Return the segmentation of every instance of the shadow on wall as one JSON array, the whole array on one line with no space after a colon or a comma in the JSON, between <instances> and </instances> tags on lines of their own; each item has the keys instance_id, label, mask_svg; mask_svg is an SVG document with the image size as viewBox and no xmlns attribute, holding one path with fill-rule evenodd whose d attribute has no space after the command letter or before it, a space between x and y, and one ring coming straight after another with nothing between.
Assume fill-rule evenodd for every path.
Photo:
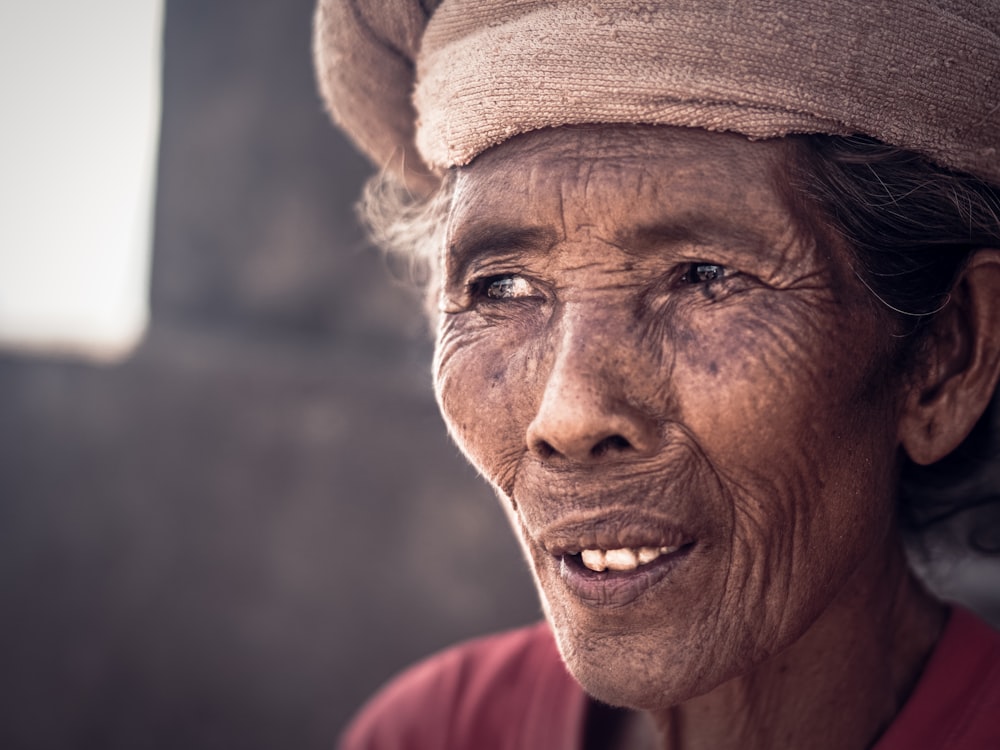
<instances>
[{"instance_id":1,"label":"shadow on wall","mask_svg":"<svg viewBox=\"0 0 1000 750\"><path fill-rule=\"evenodd\" d=\"M109 369L50 361L0 357L0 644L0 746L7 748L188 748L329 748L348 714L388 676L416 658L465 636L526 622L540 615L522 557L494 500L446 439L429 387L430 349L416 293L405 282L389 283L383 259L363 245L350 207L369 168L329 126L314 90L309 54L312 0L167 1L164 108L153 278L153 322L149 338L131 362ZM971 574L974 582L992 581L996 567Z\"/></svg>"}]
</instances>

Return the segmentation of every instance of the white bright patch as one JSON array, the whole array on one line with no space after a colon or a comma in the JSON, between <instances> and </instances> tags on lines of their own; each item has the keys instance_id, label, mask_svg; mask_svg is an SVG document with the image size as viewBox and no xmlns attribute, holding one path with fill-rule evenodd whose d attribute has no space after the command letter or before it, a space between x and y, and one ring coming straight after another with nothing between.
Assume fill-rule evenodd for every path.
<instances>
[{"instance_id":1,"label":"white bright patch","mask_svg":"<svg viewBox=\"0 0 1000 750\"><path fill-rule=\"evenodd\" d=\"M46 2L0 2L0 248L0 342L2 346L114 359L124 356L139 340L148 320L148 276L160 103L160 71L163 0L47 0Z\"/></svg>"}]
</instances>

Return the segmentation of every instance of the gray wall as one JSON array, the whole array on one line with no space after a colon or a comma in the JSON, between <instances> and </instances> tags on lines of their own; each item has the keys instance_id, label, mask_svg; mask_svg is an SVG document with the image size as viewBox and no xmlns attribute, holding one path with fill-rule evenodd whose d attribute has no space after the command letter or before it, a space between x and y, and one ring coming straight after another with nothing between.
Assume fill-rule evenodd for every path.
<instances>
[{"instance_id":1,"label":"gray wall","mask_svg":"<svg viewBox=\"0 0 1000 750\"><path fill-rule=\"evenodd\" d=\"M447 440L429 389L430 347L417 296L406 282L393 281L381 257L363 245L350 208L369 167L329 125L315 92L309 57L311 0L167 0L165 94L153 277L153 328L134 359L113 369L2 355L0 370L0 748L330 748L347 715L399 666L459 638L537 618L538 606L523 564L496 503Z\"/></svg>"}]
</instances>

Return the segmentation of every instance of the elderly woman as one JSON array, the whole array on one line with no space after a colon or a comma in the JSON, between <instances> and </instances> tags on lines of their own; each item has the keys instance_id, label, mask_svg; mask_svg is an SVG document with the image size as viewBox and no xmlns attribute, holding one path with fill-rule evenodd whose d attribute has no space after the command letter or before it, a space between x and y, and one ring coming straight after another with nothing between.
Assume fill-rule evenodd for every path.
<instances>
[{"instance_id":1,"label":"elderly woman","mask_svg":"<svg viewBox=\"0 0 1000 750\"><path fill-rule=\"evenodd\" d=\"M434 385L450 434L495 490L522 542L541 595L547 623L457 647L410 670L374 698L344 736L345 748L1000 748L1000 637L969 612L930 597L907 565L903 534L950 510L929 493L979 450L1000 371L1000 9L997 0L898 0L862 5L846 0L511 1L321 0L316 27L318 78L335 119L405 189L378 191L381 234L430 258L437 333Z\"/></svg>"}]
</instances>

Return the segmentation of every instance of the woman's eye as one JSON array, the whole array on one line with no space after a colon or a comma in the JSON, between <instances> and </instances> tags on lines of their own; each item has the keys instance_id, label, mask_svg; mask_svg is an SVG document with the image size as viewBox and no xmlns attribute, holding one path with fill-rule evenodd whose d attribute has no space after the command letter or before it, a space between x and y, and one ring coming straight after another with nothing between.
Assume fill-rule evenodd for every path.
<instances>
[{"instance_id":1,"label":"woman's eye","mask_svg":"<svg viewBox=\"0 0 1000 750\"><path fill-rule=\"evenodd\" d=\"M533 290L531 286L523 277L511 275L491 278L484 281L483 288L488 298L497 300L523 298L533 295Z\"/></svg>"},{"instance_id":2,"label":"woman's eye","mask_svg":"<svg viewBox=\"0 0 1000 750\"><path fill-rule=\"evenodd\" d=\"M692 263L684 272L682 279L685 283L696 284L711 282L722 278L730 273L724 266L708 263Z\"/></svg>"}]
</instances>

